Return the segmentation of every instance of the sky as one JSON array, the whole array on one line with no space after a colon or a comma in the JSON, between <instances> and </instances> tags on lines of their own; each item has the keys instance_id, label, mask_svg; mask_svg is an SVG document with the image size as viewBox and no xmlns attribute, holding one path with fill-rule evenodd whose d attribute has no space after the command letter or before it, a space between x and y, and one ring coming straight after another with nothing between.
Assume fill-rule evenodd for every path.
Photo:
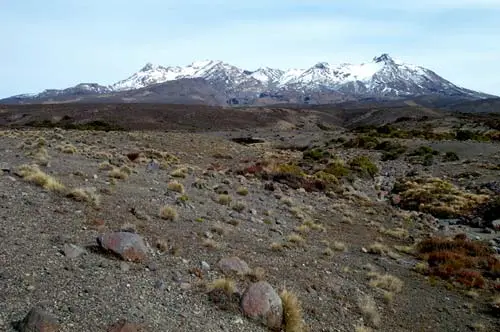
<instances>
[{"instance_id":1,"label":"sky","mask_svg":"<svg viewBox=\"0 0 500 332\"><path fill-rule=\"evenodd\" d=\"M370 62L373 57L386 53L397 59L431 69L441 76L460 86L500 96L500 0L306 0L213 0L209 1L193 0L174 1L168 0L0 0L0 98L23 93L36 93L48 88L65 88L83 82L92 82L107 85L126 78L149 62L161 65L186 65L196 60L221 60L245 69L254 70L262 66L282 68L308 68L323 61L335 64L348 62L355 63Z\"/></svg>"}]
</instances>

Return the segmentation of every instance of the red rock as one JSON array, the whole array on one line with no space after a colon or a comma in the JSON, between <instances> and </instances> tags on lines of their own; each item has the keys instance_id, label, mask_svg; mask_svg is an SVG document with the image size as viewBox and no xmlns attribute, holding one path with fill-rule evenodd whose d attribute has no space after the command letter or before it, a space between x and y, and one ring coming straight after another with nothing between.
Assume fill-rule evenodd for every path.
<instances>
[{"instance_id":1,"label":"red rock","mask_svg":"<svg viewBox=\"0 0 500 332\"><path fill-rule=\"evenodd\" d=\"M39 308L32 308L25 318L20 322L18 323L17 330L20 332L56 332L60 330L60 327L55 317Z\"/></svg>"},{"instance_id":2,"label":"red rock","mask_svg":"<svg viewBox=\"0 0 500 332\"><path fill-rule=\"evenodd\" d=\"M147 248L141 236L137 234L128 232L114 232L112 233L107 233L100 236L97 239L98 244L104 249L113 252L126 261L141 262L147 258Z\"/></svg>"},{"instance_id":3,"label":"red rock","mask_svg":"<svg viewBox=\"0 0 500 332\"><path fill-rule=\"evenodd\" d=\"M241 301L241 305L244 315L261 323L272 329L278 329L281 327L283 319L283 308L281 299L269 283L263 281L251 284L245 292Z\"/></svg>"},{"instance_id":4,"label":"red rock","mask_svg":"<svg viewBox=\"0 0 500 332\"><path fill-rule=\"evenodd\" d=\"M245 275L251 272L251 271L247 263L239 258L235 256L234 257L224 258L219 261L218 266L224 274L228 275L235 274L241 275Z\"/></svg>"}]
</instances>

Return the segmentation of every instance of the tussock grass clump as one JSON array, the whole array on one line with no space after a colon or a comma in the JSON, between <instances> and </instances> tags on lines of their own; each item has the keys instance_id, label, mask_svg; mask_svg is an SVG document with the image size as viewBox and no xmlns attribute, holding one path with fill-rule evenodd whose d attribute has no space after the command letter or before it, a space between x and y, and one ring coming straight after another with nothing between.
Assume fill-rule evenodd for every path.
<instances>
[{"instance_id":1,"label":"tussock grass clump","mask_svg":"<svg viewBox=\"0 0 500 332\"><path fill-rule=\"evenodd\" d=\"M209 299L214 303L221 309L226 310L237 310L240 301L240 297L237 291L236 283L232 279L226 278L221 278L213 281L207 285Z\"/></svg>"},{"instance_id":2,"label":"tussock grass clump","mask_svg":"<svg viewBox=\"0 0 500 332\"><path fill-rule=\"evenodd\" d=\"M397 239L404 239L408 238L409 234L408 230L402 228L384 229L386 228L382 227L379 229L380 233L390 236Z\"/></svg>"},{"instance_id":3,"label":"tussock grass clump","mask_svg":"<svg viewBox=\"0 0 500 332\"><path fill-rule=\"evenodd\" d=\"M115 167L110 171L108 172L108 176L115 179L119 179L124 180L128 178L130 174L124 171L120 168Z\"/></svg>"},{"instance_id":4,"label":"tussock grass clump","mask_svg":"<svg viewBox=\"0 0 500 332\"><path fill-rule=\"evenodd\" d=\"M231 203L232 199L232 197L230 195L222 194L218 196L217 202L222 205L229 205Z\"/></svg>"},{"instance_id":5,"label":"tussock grass clump","mask_svg":"<svg viewBox=\"0 0 500 332\"><path fill-rule=\"evenodd\" d=\"M97 192L96 188L75 188L70 191L67 195L67 197L71 198L76 201L86 202L96 207L99 206L100 202L100 196Z\"/></svg>"},{"instance_id":6,"label":"tussock grass clump","mask_svg":"<svg viewBox=\"0 0 500 332\"><path fill-rule=\"evenodd\" d=\"M304 244L305 243L305 239L301 236L299 234L293 233L287 237L288 242L298 245Z\"/></svg>"},{"instance_id":7,"label":"tussock grass clump","mask_svg":"<svg viewBox=\"0 0 500 332\"><path fill-rule=\"evenodd\" d=\"M372 332L372 329L371 328L364 326L366 325L360 324L362 325L356 325L354 329L354 332Z\"/></svg>"},{"instance_id":8,"label":"tussock grass clump","mask_svg":"<svg viewBox=\"0 0 500 332\"><path fill-rule=\"evenodd\" d=\"M270 249L273 251L282 251L284 248L283 244L277 242L273 242L272 244L271 242Z\"/></svg>"},{"instance_id":9,"label":"tussock grass clump","mask_svg":"<svg viewBox=\"0 0 500 332\"><path fill-rule=\"evenodd\" d=\"M344 252L347 251L347 247L346 244L340 241L334 241L332 245L332 248L336 251Z\"/></svg>"},{"instance_id":10,"label":"tussock grass clump","mask_svg":"<svg viewBox=\"0 0 500 332\"><path fill-rule=\"evenodd\" d=\"M301 304L296 295L288 290L284 289L280 294L281 299L283 307L285 332L306 332L306 327L303 320L303 316L302 311Z\"/></svg>"},{"instance_id":11,"label":"tussock grass clump","mask_svg":"<svg viewBox=\"0 0 500 332\"><path fill-rule=\"evenodd\" d=\"M232 294L236 292L236 284L234 280L227 278L221 278L213 281L207 285L207 286L210 292L211 291L217 289L222 290L227 294Z\"/></svg>"},{"instance_id":12,"label":"tussock grass clump","mask_svg":"<svg viewBox=\"0 0 500 332\"><path fill-rule=\"evenodd\" d=\"M174 177L182 178L186 178L189 172L187 167L181 167L183 168L179 168L173 171L170 175Z\"/></svg>"},{"instance_id":13,"label":"tussock grass clump","mask_svg":"<svg viewBox=\"0 0 500 332\"><path fill-rule=\"evenodd\" d=\"M376 242L368 247L368 252L373 254L377 254L381 255L386 254L389 252L389 248L384 244L379 242Z\"/></svg>"},{"instance_id":14,"label":"tussock grass clump","mask_svg":"<svg viewBox=\"0 0 500 332\"><path fill-rule=\"evenodd\" d=\"M114 169L114 166L109 163L108 161L103 161L105 162L101 162L98 166L98 169L101 170L106 171L110 171Z\"/></svg>"},{"instance_id":15,"label":"tussock grass clump","mask_svg":"<svg viewBox=\"0 0 500 332\"><path fill-rule=\"evenodd\" d=\"M375 328L379 327L381 323L381 318L376 304L374 300L371 296L367 295L365 295L365 296L359 299L358 306L361 312L367 321Z\"/></svg>"},{"instance_id":16,"label":"tussock grass clump","mask_svg":"<svg viewBox=\"0 0 500 332\"><path fill-rule=\"evenodd\" d=\"M431 214L438 218L456 218L467 215L479 206L488 202L490 196L477 194L468 193L459 189L450 183L438 178L420 178L412 180L399 180L395 185L392 192L399 195L400 199L398 205L403 209L423 212Z\"/></svg>"},{"instance_id":17,"label":"tussock grass clump","mask_svg":"<svg viewBox=\"0 0 500 332\"><path fill-rule=\"evenodd\" d=\"M172 191L174 191L182 194L185 192L185 188L184 188L183 184L182 184L177 181L172 181L167 184L167 188Z\"/></svg>"},{"instance_id":18,"label":"tussock grass clump","mask_svg":"<svg viewBox=\"0 0 500 332\"><path fill-rule=\"evenodd\" d=\"M64 185L54 178L41 170L39 168L37 165L21 165L19 169L18 173L25 181L33 183L49 191L58 192L64 192L66 189Z\"/></svg>"},{"instance_id":19,"label":"tussock grass clump","mask_svg":"<svg viewBox=\"0 0 500 332\"><path fill-rule=\"evenodd\" d=\"M235 211L240 213L244 211L247 207L245 203L240 201L241 202L235 202L232 206L231 208Z\"/></svg>"},{"instance_id":20,"label":"tussock grass clump","mask_svg":"<svg viewBox=\"0 0 500 332\"><path fill-rule=\"evenodd\" d=\"M70 154L74 154L77 152L77 148L73 145L69 143L58 146L58 150L59 150L63 153Z\"/></svg>"},{"instance_id":21,"label":"tussock grass clump","mask_svg":"<svg viewBox=\"0 0 500 332\"><path fill-rule=\"evenodd\" d=\"M47 166L49 162L49 156L48 152L45 147L41 146L34 155L34 159L39 165L43 166Z\"/></svg>"},{"instance_id":22,"label":"tussock grass clump","mask_svg":"<svg viewBox=\"0 0 500 332\"><path fill-rule=\"evenodd\" d=\"M452 239L440 237L434 237L423 240L417 246L417 250L420 258L427 262L428 267L424 272L432 276L436 276L446 280L451 280L463 285L468 288L483 288L487 286L486 278L490 278L494 280L500 276L500 260L495 256L493 251L487 244L475 241L468 240L465 235L459 234Z\"/></svg>"},{"instance_id":23,"label":"tussock grass clump","mask_svg":"<svg viewBox=\"0 0 500 332\"><path fill-rule=\"evenodd\" d=\"M204 239L203 242L203 246L210 249L218 249L220 248L220 244L214 240L212 239Z\"/></svg>"},{"instance_id":24,"label":"tussock grass clump","mask_svg":"<svg viewBox=\"0 0 500 332\"><path fill-rule=\"evenodd\" d=\"M175 221L178 219L178 215L177 211L174 207L170 206L163 206L160 210L159 214L161 218L167 220L171 221Z\"/></svg>"},{"instance_id":25,"label":"tussock grass clump","mask_svg":"<svg viewBox=\"0 0 500 332\"><path fill-rule=\"evenodd\" d=\"M248 194L249 192L247 188L242 186L237 189L237 194L243 196L249 195Z\"/></svg>"},{"instance_id":26,"label":"tussock grass clump","mask_svg":"<svg viewBox=\"0 0 500 332\"><path fill-rule=\"evenodd\" d=\"M400 293L404 285L403 281L395 276L388 274L382 274L375 272L368 273L368 277L371 279L369 285L372 287L379 288L389 292Z\"/></svg>"}]
</instances>

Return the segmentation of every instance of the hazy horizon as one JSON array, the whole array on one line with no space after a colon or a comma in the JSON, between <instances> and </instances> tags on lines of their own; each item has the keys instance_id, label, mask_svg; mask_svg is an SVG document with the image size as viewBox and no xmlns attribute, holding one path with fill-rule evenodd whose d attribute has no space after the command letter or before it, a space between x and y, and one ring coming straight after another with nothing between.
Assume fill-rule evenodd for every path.
<instances>
[{"instance_id":1,"label":"hazy horizon","mask_svg":"<svg viewBox=\"0 0 500 332\"><path fill-rule=\"evenodd\" d=\"M0 98L26 93L34 93L53 88L57 89L66 88L81 83L96 83L107 85L126 78L143 67L148 62L164 66L184 66L194 61L207 59L220 60L251 71L263 66L282 68L307 68L319 62L340 63L347 62L356 63L369 62L375 56L386 53L397 59L431 69L441 76L462 87L500 96L500 45L493 40L500 40L500 0L424 0L417 2L385 1L374 2L366 0L335 4L325 0L297 1L276 0L270 4L262 0L240 1L215 0L210 2L145 0L140 2L111 0L105 1L89 0L85 2L71 0L21 1L8 0L0 3L0 36L6 46L0 54L0 78Z\"/></svg>"}]
</instances>

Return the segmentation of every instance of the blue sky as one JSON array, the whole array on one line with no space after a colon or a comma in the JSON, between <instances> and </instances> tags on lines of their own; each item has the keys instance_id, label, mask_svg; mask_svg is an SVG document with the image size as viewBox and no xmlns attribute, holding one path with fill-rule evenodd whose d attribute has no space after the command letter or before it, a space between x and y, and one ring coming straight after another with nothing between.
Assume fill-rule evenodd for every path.
<instances>
[{"instance_id":1,"label":"blue sky","mask_svg":"<svg viewBox=\"0 0 500 332\"><path fill-rule=\"evenodd\" d=\"M148 62L164 65L185 65L195 60L212 59L222 60L250 70L264 65L282 68L307 68L320 61L335 63L370 61L374 56L387 53L396 58L432 69L442 76L461 86L500 95L500 0L377 0L342 1L328 0L254 0L250 1L226 0L199 1L139 0L0 0L0 98L22 93L38 92L46 88L64 88L82 82L95 82L106 85L127 77Z\"/></svg>"}]
</instances>

